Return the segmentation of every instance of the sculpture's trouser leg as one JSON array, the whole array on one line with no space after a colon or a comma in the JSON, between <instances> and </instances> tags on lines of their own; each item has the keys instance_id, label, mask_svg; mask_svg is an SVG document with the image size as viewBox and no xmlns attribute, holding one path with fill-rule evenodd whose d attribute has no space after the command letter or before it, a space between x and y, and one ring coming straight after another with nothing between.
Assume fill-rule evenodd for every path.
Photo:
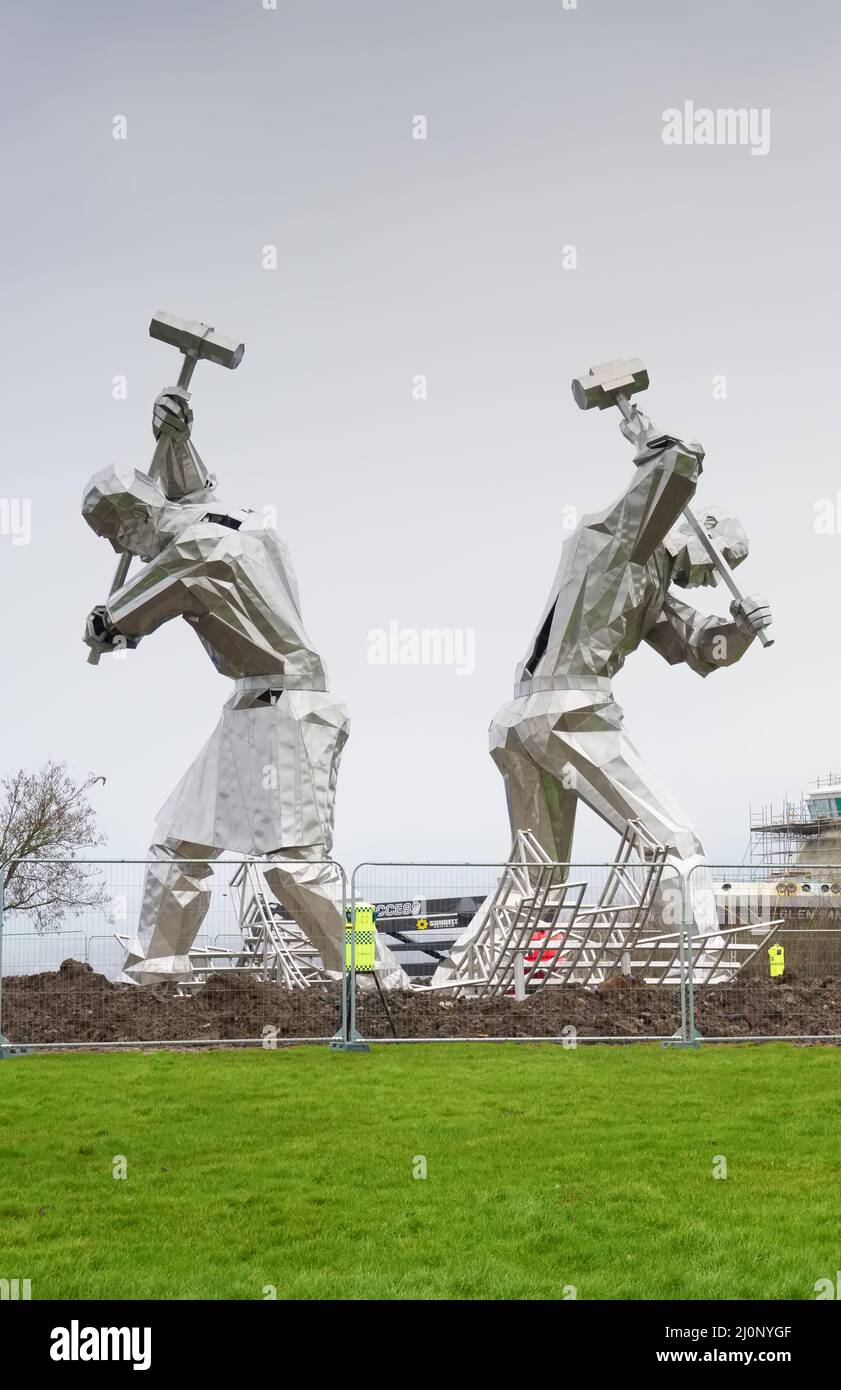
<instances>
[{"instance_id":1,"label":"sculpture's trouser leg","mask_svg":"<svg viewBox=\"0 0 841 1390\"><path fill-rule=\"evenodd\" d=\"M326 970L341 972L344 946L344 921L342 915L342 877L334 866L326 861L327 856L322 846L282 850L271 856L272 864L265 872L265 878L272 891L317 949Z\"/></svg>"},{"instance_id":2,"label":"sculpture's trouser leg","mask_svg":"<svg viewBox=\"0 0 841 1390\"><path fill-rule=\"evenodd\" d=\"M139 982L176 981L191 978L189 951L210 905L212 874L210 860L218 856L219 850L174 839L167 839L150 847L140 917L136 936L130 941L124 971Z\"/></svg>"},{"instance_id":3,"label":"sculpture's trouser leg","mask_svg":"<svg viewBox=\"0 0 841 1390\"><path fill-rule=\"evenodd\" d=\"M571 857L577 800L576 793L539 765L525 747L517 727L517 720L505 718L509 707L504 707L490 727L490 753L504 779L512 834L529 829L551 861L561 864L568 863ZM467 928L460 935L449 957L438 965L433 977L433 984L440 987L450 980L458 963L462 963L471 943L482 935L493 893L480 906Z\"/></svg>"},{"instance_id":4,"label":"sculpture's trouser leg","mask_svg":"<svg viewBox=\"0 0 841 1390\"><path fill-rule=\"evenodd\" d=\"M273 865L265 871L265 878L272 891L308 937L318 951L325 969L336 974L342 973L346 922L342 914L342 881L340 873L332 864L324 862L327 856L323 845L284 849L270 856ZM377 959L380 982L387 987L407 986L408 979L392 954L377 935Z\"/></svg>"},{"instance_id":5,"label":"sculpture's trouser leg","mask_svg":"<svg viewBox=\"0 0 841 1390\"><path fill-rule=\"evenodd\" d=\"M491 727L491 756L503 775L512 834L520 830L529 829L551 861L558 863L568 863L571 858L577 800L576 792L567 788L551 774L539 766L525 749L515 729L494 723Z\"/></svg>"},{"instance_id":6,"label":"sculpture's trouser leg","mask_svg":"<svg viewBox=\"0 0 841 1390\"><path fill-rule=\"evenodd\" d=\"M508 744L520 741L523 751L543 773L548 773L560 794L572 790L582 801L623 835L630 821L638 821L667 852L667 870L663 883L664 898L672 882L684 896L689 919L702 932L716 931L718 922L712 884L701 841L687 817L651 773L623 729L621 709L610 696L564 690L551 698L534 696L515 701L500 712L492 729L503 731ZM684 900L675 903L675 926L679 924ZM523 823L514 829L532 828Z\"/></svg>"}]
</instances>

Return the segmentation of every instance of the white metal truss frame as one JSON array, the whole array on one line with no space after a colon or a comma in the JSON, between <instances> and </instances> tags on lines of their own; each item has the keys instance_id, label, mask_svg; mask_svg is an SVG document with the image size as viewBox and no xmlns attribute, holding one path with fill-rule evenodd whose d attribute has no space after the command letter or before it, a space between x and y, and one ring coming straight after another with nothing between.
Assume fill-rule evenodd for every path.
<instances>
[{"instance_id":1,"label":"white metal truss frame","mask_svg":"<svg viewBox=\"0 0 841 1390\"><path fill-rule=\"evenodd\" d=\"M633 950L649 916L665 867L666 850L652 839L638 822L630 823L595 905L584 904L587 882L567 879L568 867L551 861L530 832L517 832L510 859L493 894L483 904L463 946L452 948L453 977L431 987L484 996L512 993L520 999L549 985L573 983L593 987L618 972L628 974Z\"/></svg>"},{"instance_id":2,"label":"white metal truss frame","mask_svg":"<svg viewBox=\"0 0 841 1390\"><path fill-rule=\"evenodd\" d=\"M619 975L643 985L677 985L687 978L691 961L692 985L728 983L763 948L782 919L752 920L703 935L686 931L645 931L666 865L666 850L651 839L639 823L631 823L621 842L617 856L594 906L583 903L588 883L565 878L568 868L550 860L530 832L517 832L511 856L495 891L480 908L462 946L452 948L453 975L432 985L433 989L455 991L466 996L513 995L517 1000L550 986L576 983L592 989Z\"/></svg>"},{"instance_id":3,"label":"white metal truss frame","mask_svg":"<svg viewBox=\"0 0 841 1390\"><path fill-rule=\"evenodd\" d=\"M722 984L731 982L769 941L776 927L784 923L783 917L765 921L758 920L729 927L701 936L679 931L638 939L630 956L630 974L642 985L678 985L683 978L688 978L691 954L691 976L693 986Z\"/></svg>"},{"instance_id":4,"label":"white metal truss frame","mask_svg":"<svg viewBox=\"0 0 841 1390\"><path fill-rule=\"evenodd\" d=\"M231 879L230 886L238 926L242 934L241 950L221 953L212 948L203 949L215 958L227 954L231 962L227 969L252 973L262 982L273 983L289 989L307 989L314 985L330 982L331 977L323 968L317 951L298 923L281 917L281 907L265 884L260 864L250 861L242 864ZM193 961L205 975L211 970ZM204 953L192 951L191 960Z\"/></svg>"}]
</instances>

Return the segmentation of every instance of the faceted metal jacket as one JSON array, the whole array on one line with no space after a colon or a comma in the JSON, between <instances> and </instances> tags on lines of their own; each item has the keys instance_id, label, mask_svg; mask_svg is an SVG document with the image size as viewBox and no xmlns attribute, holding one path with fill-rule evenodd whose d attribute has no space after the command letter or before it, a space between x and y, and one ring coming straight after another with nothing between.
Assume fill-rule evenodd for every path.
<instances>
[{"instance_id":1,"label":"faceted metal jacket","mask_svg":"<svg viewBox=\"0 0 841 1390\"><path fill-rule=\"evenodd\" d=\"M283 689L327 690L325 666L304 629L298 587L287 548L260 513L228 509L209 491L201 502L169 503L147 475L137 475L137 485L111 468L96 476L88 487L83 511L96 532L108 535L116 528L110 513L120 508L122 532L143 533L147 562L142 570L108 598L107 611L115 627L127 637L146 637L173 616L181 616L192 626L220 673L233 678L269 675L282 680ZM162 545L156 555L147 538L152 526ZM136 496L143 498L143 517L137 516ZM150 489L159 495L160 504L150 504Z\"/></svg>"},{"instance_id":2,"label":"faceted metal jacket","mask_svg":"<svg viewBox=\"0 0 841 1390\"><path fill-rule=\"evenodd\" d=\"M712 658L712 641L722 630L731 635L732 655L749 641L733 643L732 622L715 617L704 617L669 593L670 582L693 584L709 582L710 563L691 551L691 538L676 523L692 497L702 469L702 448L669 438L665 447L645 448L637 456L638 471L624 494L604 510L584 517L578 529L564 544L558 570L537 630L515 675L515 694L521 695L610 679L644 639L671 662L685 661L703 676L722 664ZM732 563L737 563L747 555L747 540L739 524L720 509L709 509L711 533Z\"/></svg>"}]
</instances>

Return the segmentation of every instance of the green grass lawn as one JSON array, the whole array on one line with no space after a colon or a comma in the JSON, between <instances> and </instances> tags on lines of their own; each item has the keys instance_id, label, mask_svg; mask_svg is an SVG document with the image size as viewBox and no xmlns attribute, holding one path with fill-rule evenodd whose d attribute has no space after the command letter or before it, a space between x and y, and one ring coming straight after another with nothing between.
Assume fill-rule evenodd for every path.
<instances>
[{"instance_id":1,"label":"green grass lawn","mask_svg":"<svg viewBox=\"0 0 841 1390\"><path fill-rule=\"evenodd\" d=\"M814 1283L841 1268L841 1050L781 1044L679 1052L651 1046L562 1048L549 1045L461 1044L376 1048L368 1055L340 1055L321 1048L270 1051L43 1055L0 1063L0 1277L32 1279L32 1298L262 1298L265 1285L275 1285L278 1298L559 1298L565 1286L575 1285L579 1298L814 1298ZM727 1180L712 1178L715 1155L727 1158ZM114 1156L127 1159L127 1180L112 1178ZM426 1160L427 1179L412 1177L418 1155Z\"/></svg>"}]
</instances>

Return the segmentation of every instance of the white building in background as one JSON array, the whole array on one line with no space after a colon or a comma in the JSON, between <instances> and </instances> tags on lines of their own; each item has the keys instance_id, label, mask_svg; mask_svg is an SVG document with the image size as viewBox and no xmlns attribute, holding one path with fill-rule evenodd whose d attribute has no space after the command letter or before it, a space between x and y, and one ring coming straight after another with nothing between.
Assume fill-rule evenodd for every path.
<instances>
[{"instance_id":1,"label":"white building in background","mask_svg":"<svg viewBox=\"0 0 841 1390\"><path fill-rule=\"evenodd\" d=\"M736 921L743 902L751 896L769 903L775 899L779 910L800 915L813 912L819 907L841 914L841 773L817 779L813 788L796 800L786 800L779 806L768 804L750 812L750 845L746 863L728 879L715 882L720 921L724 923Z\"/></svg>"}]
</instances>

